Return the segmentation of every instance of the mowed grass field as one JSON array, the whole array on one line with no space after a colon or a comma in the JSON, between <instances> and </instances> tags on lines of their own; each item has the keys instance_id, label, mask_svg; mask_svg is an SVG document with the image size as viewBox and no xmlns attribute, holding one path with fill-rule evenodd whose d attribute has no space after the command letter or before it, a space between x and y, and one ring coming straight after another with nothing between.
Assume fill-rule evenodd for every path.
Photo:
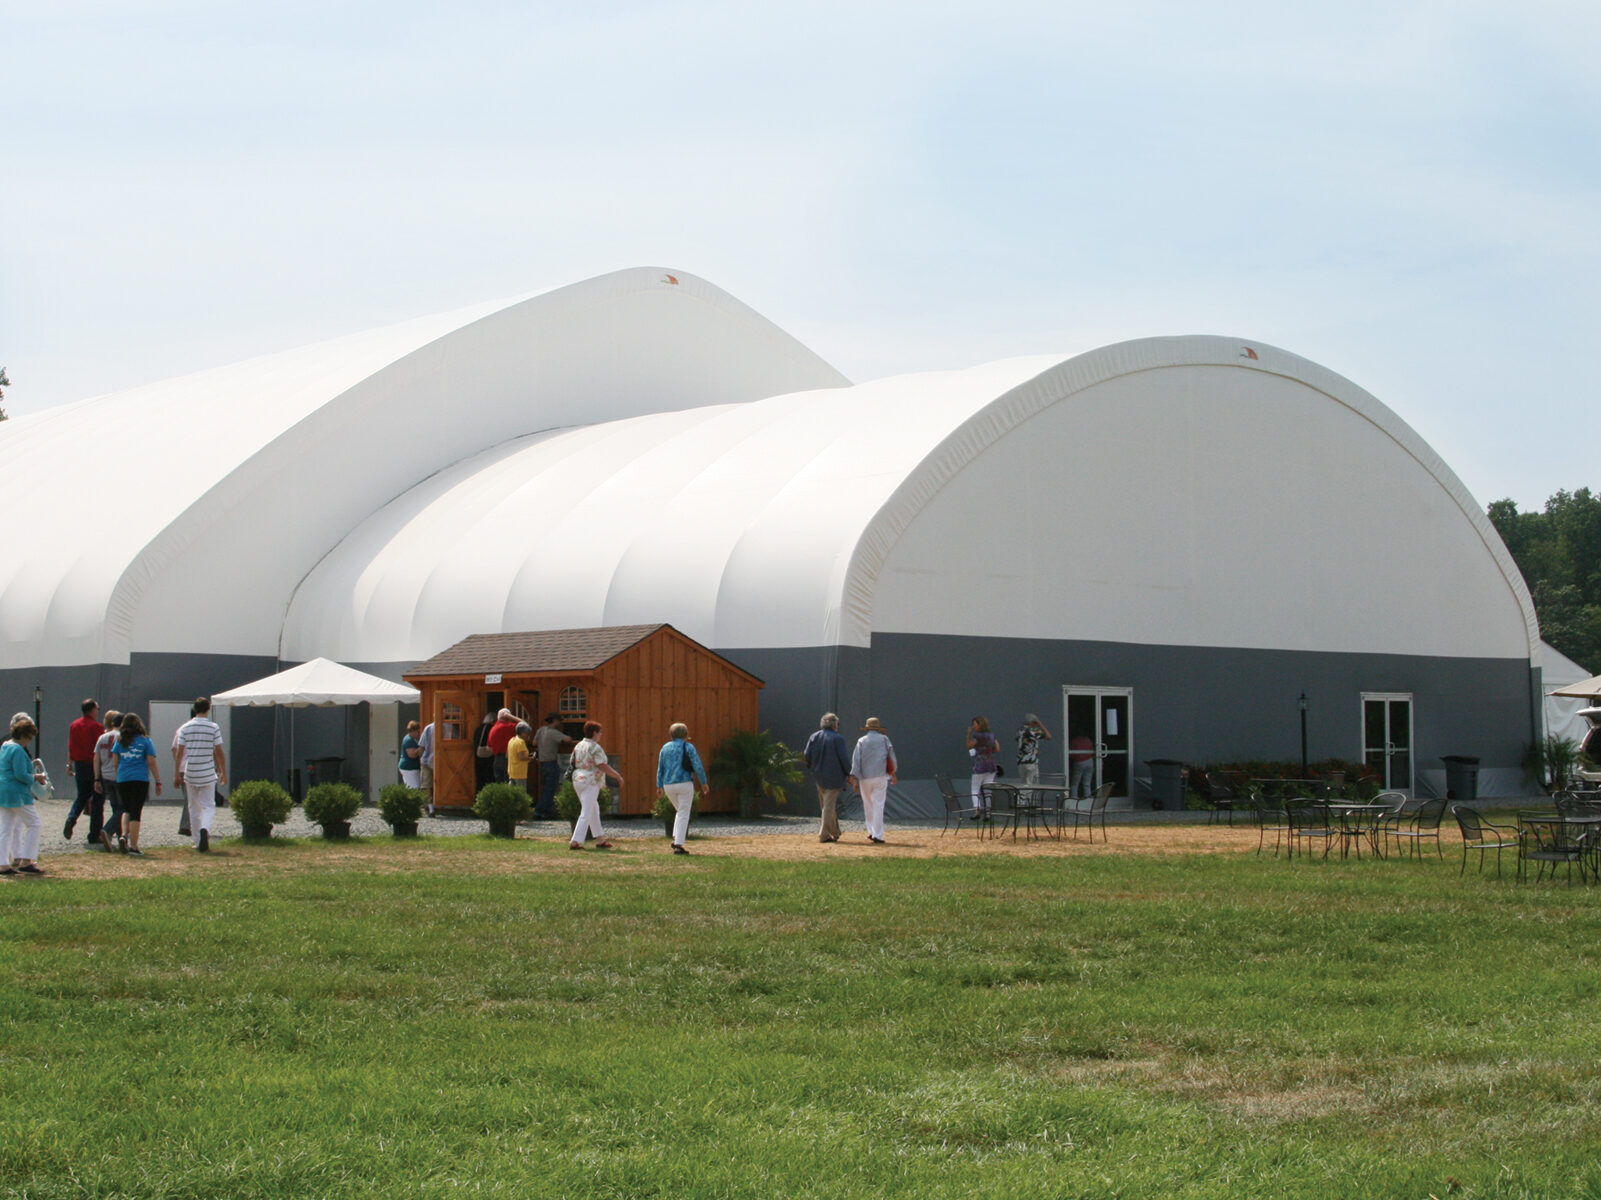
<instances>
[{"instance_id":1,"label":"mowed grass field","mask_svg":"<svg viewBox=\"0 0 1601 1200\"><path fill-rule=\"evenodd\" d=\"M146 863L88 854L47 860L55 876L0 887L0 1195L36 1197L972 1197L1601 1197L1601 1013L1596 956L1601 890L1457 875L1457 861L1284 862L1254 856L1254 833L1143 830L1148 845L1030 849L892 832L893 846L796 847L794 838L708 839L677 860L657 840L579 856L557 843L481 839L238 846L207 858L170 850Z\"/></svg>"}]
</instances>

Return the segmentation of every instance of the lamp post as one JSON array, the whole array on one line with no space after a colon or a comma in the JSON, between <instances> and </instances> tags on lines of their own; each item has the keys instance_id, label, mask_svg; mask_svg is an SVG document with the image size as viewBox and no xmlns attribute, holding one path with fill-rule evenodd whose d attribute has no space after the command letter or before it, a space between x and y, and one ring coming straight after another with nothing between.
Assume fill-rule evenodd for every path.
<instances>
[{"instance_id":1,"label":"lamp post","mask_svg":"<svg viewBox=\"0 0 1601 1200\"><path fill-rule=\"evenodd\" d=\"M35 756L43 760L42 733L42 688L36 684L34 691L35 723L36 727Z\"/></svg>"},{"instance_id":2,"label":"lamp post","mask_svg":"<svg viewBox=\"0 0 1601 1200\"><path fill-rule=\"evenodd\" d=\"M1301 749L1301 767L1303 780L1308 777L1307 721L1308 702L1306 692L1301 692L1298 702L1300 717Z\"/></svg>"}]
</instances>

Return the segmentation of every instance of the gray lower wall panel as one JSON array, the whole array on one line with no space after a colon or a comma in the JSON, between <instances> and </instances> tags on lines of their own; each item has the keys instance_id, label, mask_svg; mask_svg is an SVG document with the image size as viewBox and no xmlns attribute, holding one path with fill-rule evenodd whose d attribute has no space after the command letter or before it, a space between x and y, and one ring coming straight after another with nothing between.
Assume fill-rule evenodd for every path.
<instances>
[{"instance_id":1,"label":"gray lower wall panel","mask_svg":"<svg viewBox=\"0 0 1601 1200\"><path fill-rule=\"evenodd\" d=\"M1497 787L1509 787L1539 720L1539 682L1522 660L1453 659L878 633L871 648L719 649L730 660L764 680L760 724L796 749L803 744L823 711L837 711L849 741L869 714L884 719L902 759L903 783L891 792L891 815L932 814L940 811L931 775L944 768L960 781L967 769L964 734L970 716L984 714L1007 746L1025 711L1036 711L1059 739L1047 747L1045 770L1062 770L1062 685L1132 687L1136 762L1162 757L1197 763L1233 758L1297 759L1300 753L1299 694L1309 696L1309 757L1361 759L1360 696L1363 691L1414 695L1416 766L1425 789L1443 754L1476 755ZM94 695L103 706L147 711L152 700L179 700L226 690L280 669L275 659L248 656L139 654L129 664L0 671L0 708L31 711L35 683L43 690L44 748L53 771L65 756L65 733L83 698ZM285 778L290 764L289 721L294 721L294 758L344 757L348 779L366 782L367 712L356 708L234 710L230 776ZM350 664L395 680L412 663ZM790 811L815 812L815 798L809 786L795 789ZM417 714L409 704L401 709L401 723Z\"/></svg>"},{"instance_id":2,"label":"gray lower wall panel","mask_svg":"<svg viewBox=\"0 0 1601 1200\"><path fill-rule=\"evenodd\" d=\"M1195 763L1237 758L1298 759L1300 755L1299 695L1308 694L1308 757L1361 760L1361 693L1410 693L1414 696L1416 768L1425 791L1443 754L1471 755L1496 772L1485 781L1506 788L1538 726L1538 683L1523 660L1459 659L896 634L876 634L871 650L842 649L833 680L829 653L817 648L718 651L767 682L761 698L762 725L793 746L801 746L826 707L838 711L849 740L869 714L883 719L901 756L904 784L892 792L891 812L937 813L937 795L929 782L935 770L948 770L959 783L968 771L964 734L971 716L986 715L1007 748L1025 712L1037 712L1057 739L1046 748L1045 770L1062 771L1062 686L1131 687L1137 775L1152 757Z\"/></svg>"}]
</instances>

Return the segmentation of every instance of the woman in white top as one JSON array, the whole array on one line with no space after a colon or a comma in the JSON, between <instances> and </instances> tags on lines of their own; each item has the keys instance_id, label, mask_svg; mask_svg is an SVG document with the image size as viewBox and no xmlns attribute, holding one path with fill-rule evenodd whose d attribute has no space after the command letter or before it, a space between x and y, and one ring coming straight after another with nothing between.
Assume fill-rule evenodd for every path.
<instances>
[{"instance_id":1,"label":"woman in white top","mask_svg":"<svg viewBox=\"0 0 1601 1200\"><path fill-rule=\"evenodd\" d=\"M571 838L570 849L581 850L588 834L594 834L597 849L610 849L612 844L604 837L600 817L598 798L603 776L611 778L620 786L624 778L608 765L606 756L598 741L603 728L598 722L590 721L585 724L583 738L574 749L572 757L574 787L580 802L580 813Z\"/></svg>"}]
</instances>

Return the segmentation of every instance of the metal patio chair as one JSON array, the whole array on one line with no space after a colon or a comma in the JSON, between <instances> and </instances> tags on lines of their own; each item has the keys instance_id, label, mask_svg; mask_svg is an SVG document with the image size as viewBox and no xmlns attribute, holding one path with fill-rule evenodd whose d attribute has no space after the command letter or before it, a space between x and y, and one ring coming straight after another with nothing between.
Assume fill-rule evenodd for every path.
<instances>
[{"instance_id":1,"label":"metal patio chair","mask_svg":"<svg viewBox=\"0 0 1601 1200\"><path fill-rule=\"evenodd\" d=\"M1331 820L1330 809L1324 804L1303 800L1286 804L1290 836L1291 858L1295 855L1297 842L1304 843L1304 853L1311 853L1313 847L1320 843L1323 847L1322 857L1326 859L1333 844L1339 835L1339 826Z\"/></svg>"},{"instance_id":2,"label":"metal patio chair","mask_svg":"<svg viewBox=\"0 0 1601 1200\"><path fill-rule=\"evenodd\" d=\"M980 821L987 827L991 837L997 836L997 827L1004 829L1008 824L1013 827L1015 838L1015 827L1019 813L1019 789L1013 784L992 782L982 786L983 810Z\"/></svg>"},{"instance_id":3,"label":"metal patio chair","mask_svg":"<svg viewBox=\"0 0 1601 1200\"><path fill-rule=\"evenodd\" d=\"M1395 825L1383 829L1383 836L1410 847L1410 853L1418 858L1422 856L1422 843L1431 840L1435 843L1439 856L1443 859L1440 837L1440 826L1449 802L1444 798L1435 798L1424 802L1409 816L1403 812Z\"/></svg>"},{"instance_id":4,"label":"metal patio chair","mask_svg":"<svg viewBox=\"0 0 1601 1200\"><path fill-rule=\"evenodd\" d=\"M980 810L972 801L971 796L963 797L956 795L949 773L936 771L935 781L944 801L945 811L945 826L942 830L942 836L947 832L954 831L959 833L964 821L971 821L980 816Z\"/></svg>"},{"instance_id":5,"label":"metal patio chair","mask_svg":"<svg viewBox=\"0 0 1601 1200\"><path fill-rule=\"evenodd\" d=\"M1571 887L1573 864L1579 864L1581 883L1585 879L1591 827L1571 825L1560 816L1519 816L1518 879L1526 880L1528 862L1537 863L1537 882L1541 879L1548 863L1554 878L1557 865L1566 864L1568 882Z\"/></svg>"},{"instance_id":6,"label":"metal patio chair","mask_svg":"<svg viewBox=\"0 0 1601 1200\"><path fill-rule=\"evenodd\" d=\"M1265 834L1270 831L1275 833L1275 857L1278 856L1281 842L1287 842L1292 829L1288 810L1282 802L1268 798L1259 791L1253 797L1255 817L1259 831L1258 855L1260 856L1265 843ZM1293 855L1293 844L1288 848Z\"/></svg>"},{"instance_id":7,"label":"metal patio chair","mask_svg":"<svg viewBox=\"0 0 1601 1200\"><path fill-rule=\"evenodd\" d=\"M1063 821L1068 816L1073 817L1073 835L1076 840L1079 825L1081 821L1088 827L1091 841L1094 842L1095 820L1099 815L1103 843L1107 840L1106 827L1106 808L1115 784L1109 782L1101 784L1087 801L1075 800L1071 806L1063 809Z\"/></svg>"},{"instance_id":8,"label":"metal patio chair","mask_svg":"<svg viewBox=\"0 0 1601 1200\"><path fill-rule=\"evenodd\" d=\"M1459 876L1464 874L1469 851L1476 850L1480 853L1478 873L1482 874L1485 853L1492 849L1496 850L1497 862L1497 878L1501 876L1501 851L1508 848L1517 849L1519 845L1519 830L1514 826L1505 826L1486 821L1478 811L1470 807L1459 804L1453 806L1451 810L1458 823L1463 843L1463 861Z\"/></svg>"},{"instance_id":9,"label":"metal patio chair","mask_svg":"<svg viewBox=\"0 0 1601 1200\"><path fill-rule=\"evenodd\" d=\"M1227 773L1220 771L1208 771L1206 776L1207 786L1212 807L1208 823L1215 823L1219 812L1227 813L1228 824L1232 827L1234 811L1241 807L1252 807L1252 798L1244 794L1235 780L1231 779Z\"/></svg>"}]
</instances>

